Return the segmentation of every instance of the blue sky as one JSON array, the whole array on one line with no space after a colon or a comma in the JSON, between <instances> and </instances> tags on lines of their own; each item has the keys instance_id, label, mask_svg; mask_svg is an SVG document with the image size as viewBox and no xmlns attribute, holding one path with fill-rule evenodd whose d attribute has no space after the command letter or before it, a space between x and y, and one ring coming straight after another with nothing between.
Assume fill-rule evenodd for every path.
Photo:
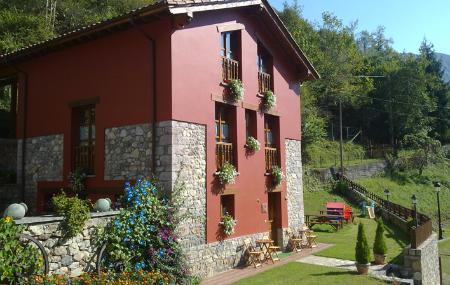
<instances>
[{"instance_id":1,"label":"blue sky","mask_svg":"<svg viewBox=\"0 0 450 285\"><path fill-rule=\"evenodd\" d=\"M358 21L358 30L364 30L373 31L380 25L385 27L385 35L394 40L393 46L399 53L403 51L417 53L420 45L424 37L429 41L433 43L436 52L446 53L450 55L450 0L341 0L297 0L302 8L302 13L305 18L313 22L320 22L322 12L327 11L332 12L346 24L356 20ZM268 0L277 9L282 9L284 0ZM289 4L294 0L287 0Z\"/></svg>"}]
</instances>

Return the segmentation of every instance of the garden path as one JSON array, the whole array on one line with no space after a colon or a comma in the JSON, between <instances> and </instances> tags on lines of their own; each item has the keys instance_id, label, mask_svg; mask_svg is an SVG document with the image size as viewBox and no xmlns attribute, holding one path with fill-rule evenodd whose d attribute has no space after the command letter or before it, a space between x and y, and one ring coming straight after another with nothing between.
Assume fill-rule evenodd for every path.
<instances>
[{"instance_id":1,"label":"garden path","mask_svg":"<svg viewBox=\"0 0 450 285\"><path fill-rule=\"evenodd\" d=\"M347 270L356 271L355 261L339 259L326 257L316 256L310 255L297 260L297 262L323 266L334 267ZM389 281L396 281L401 284L414 284L413 279L407 279L395 278L386 276L386 272L389 268L397 266L393 264L379 265L373 265L371 264L369 268L369 275L378 279Z\"/></svg>"}]
</instances>

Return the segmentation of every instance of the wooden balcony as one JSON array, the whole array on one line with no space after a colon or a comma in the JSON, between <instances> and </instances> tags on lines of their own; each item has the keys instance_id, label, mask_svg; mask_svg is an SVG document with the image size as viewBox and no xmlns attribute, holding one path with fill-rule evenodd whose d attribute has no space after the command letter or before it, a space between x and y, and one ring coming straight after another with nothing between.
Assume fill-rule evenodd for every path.
<instances>
[{"instance_id":1,"label":"wooden balcony","mask_svg":"<svg viewBox=\"0 0 450 285\"><path fill-rule=\"evenodd\" d=\"M231 143L217 142L216 145L216 163L217 169L220 169L226 161L232 164L233 164L233 144Z\"/></svg>"},{"instance_id":2,"label":"wooden balcony","mask_svg":"<svg viewBox=\"0 0 450 285\"><path fill-rule=\"evenodd\" d=\"M265 166L266 172L271 172L273 166L277 166L279 165L278 158L278 152L276 148L269 147L265 147Z\"/></svg>"},{"instance_id":3,"label":"wooden balcony","mask_svg":"<svg viewBox=\"0 0 450 285\"><path fill-rule=\"evenodd\" d=\"M269 90L272 90L271 83L271 75L267 73L260 71L258 73L258 89L261 94Z\"/></svg>"},{"instance_id":4,"label":"wooden balcony","mask_svg":"<svg viewBox=\"0 0 450 285\"><path fill-rule=\"evenodd\" d=\"M95 145L81 145L73 148L73 159L72 168L73 170L82 169L87 174L94 174L94 157L95 159L94 151Z\"/></svg>"},{"instance_id":5,"label":"wooden balcony","mask_svg":"<svg viewBox=\"0 0 450 285\"><path fill-rule=\"evenodd\" d=\"M239 61L224 57L222 57L222 81L227 82L235 79L239 79Z\"/></svg>"}]
</instances>

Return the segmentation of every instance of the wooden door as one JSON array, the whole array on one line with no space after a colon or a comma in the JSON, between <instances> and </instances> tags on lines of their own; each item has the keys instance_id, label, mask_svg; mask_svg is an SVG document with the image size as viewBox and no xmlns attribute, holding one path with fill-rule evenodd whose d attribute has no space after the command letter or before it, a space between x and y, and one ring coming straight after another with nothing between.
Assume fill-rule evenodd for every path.
<instances>
[{"instance_id":1,"label":"wooden door","mask_svg":"<svg viewBox=\"0 0 450 285\"><path fill-rule=\"evenodd\" d=\"M268 217L269 231L270 239L274 240L275 244L275 245L279 245L278 235L278 231L281 227L281 206L280 202L281 202L280 196L281 198L281 193L269 193L268 196Z\"/></svg>"}]
</instances>

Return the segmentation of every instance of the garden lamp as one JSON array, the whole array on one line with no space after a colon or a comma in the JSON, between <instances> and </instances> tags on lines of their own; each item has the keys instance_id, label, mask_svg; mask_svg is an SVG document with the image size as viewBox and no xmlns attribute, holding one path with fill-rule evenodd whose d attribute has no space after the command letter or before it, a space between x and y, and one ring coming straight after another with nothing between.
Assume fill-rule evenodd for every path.
<instances>
[{"instance_id":1,"label":"garden lamp","mask_svg":"<svg viewBox=\"0 0 450 285\"><path fill-rule=\"evenodd\" d=\"M435 181L434 184L434 186L436 190L437 199L438 215L438 220L439 234L439 238L440 240L443 239L443 235L442 228L441 219L440 202L440 193L441 183L437 181Z\"/></svg>"},{"instance_id":2,"label":"garden lamp","mask_svg":"<svg viewBox=\"0 0 450 285\"><path fill-rule=\"evenodd\" d=\"M412 200L413 207L414 213L414 217L416 229L418 227L417 210L417 198L415 194L413 194L411 198Z\"/></svg>"},{"instance_id":3,"label":"garden lamp","mask_svg":"<svg viewBox=\"0 0 450 285\"><path fill-rule=\"evenodd\" d=\"M389 189L386 188L384 191L384 193L386 196L386 200L389 201L389 197L390 193Z\"/></svg>"}]
</instances>

